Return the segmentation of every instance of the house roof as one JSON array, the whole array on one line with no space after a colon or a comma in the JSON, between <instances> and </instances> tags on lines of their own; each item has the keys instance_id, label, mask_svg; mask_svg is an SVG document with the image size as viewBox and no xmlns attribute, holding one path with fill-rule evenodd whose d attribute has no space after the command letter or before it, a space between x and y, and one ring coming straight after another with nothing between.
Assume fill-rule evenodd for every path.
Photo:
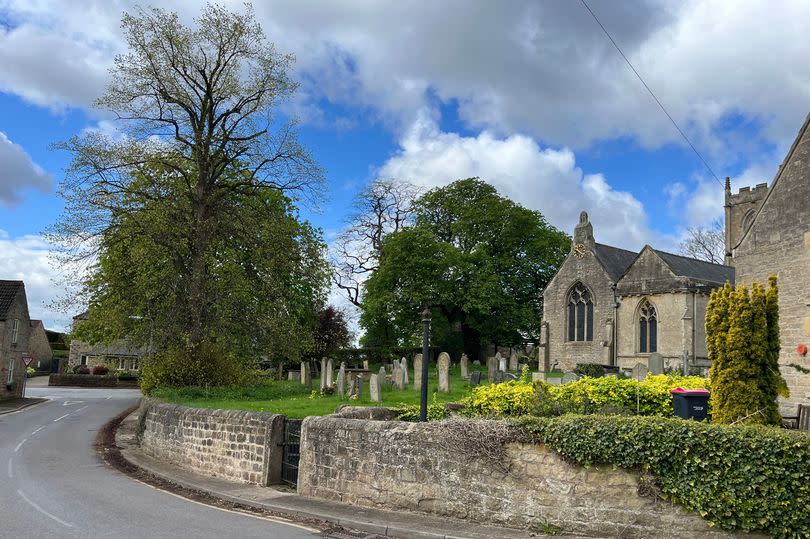
<instances>
[{"instance_id":1,"label":"house roof","mask_svg":"<svg viewBox=\"0 0 810 539\"><path fill-rule=\"evenodd\" d=\"M721 265L670 253L654 249L655 253L666 263L675 275L709 283L723 284L727 281L734 283L734 268L729 266Z\"/></svg>"},{"instance_id":2,"label":"house roof","mask_svg":"<svg viewBox=\"0 0 810 539\"><path fill-rule=\"evenodd\" d=\"M0 280L0 320L3 321L7 318L9 309L11 308L15 298L20 291L24 289L24 283L20 281Z\"/></svg>"},{"instance_id":3,"label":"house roof","mask_svg":"<svg viewBox=\"0 0 810 539\"><path fill-rule=\"evenodd\" d=\"M30 319L30 325L33 329L34 328L38 326L43 326L43 330L44 328L42 320L36 320L32 319L31 321Z\"/></svg>"},{"instance_id":4,"label":"house roof","mask_svg":"<svg viewBox=\"0 0 810 539\"><path fill-rule=\"evenodd\" d=\"M595 256L614 282L617 282L625 273L637 257L638 253L604 244L596 243L593 250Z\"/></svg>"}]
</instances>

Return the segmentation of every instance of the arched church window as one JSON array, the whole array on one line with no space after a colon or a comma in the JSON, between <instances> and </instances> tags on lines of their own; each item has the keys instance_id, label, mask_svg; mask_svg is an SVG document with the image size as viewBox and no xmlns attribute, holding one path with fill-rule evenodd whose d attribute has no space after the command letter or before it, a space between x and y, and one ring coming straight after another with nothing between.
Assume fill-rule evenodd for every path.
<instances>
[{"instance_id":1,"label":"arched church window","mask_svg":"<svg viewBox=\"0 0 810 539\"><path fill-rule=\"evenodd\" d=\"M753 223L755 213L753 210L749 210L743 217L742 226L742 233L746 233Z\"/></svg>"},{"instance_id":2,"label":"arched church window","mask_svg":"<svg viewBox=\"0 0 810 539\"><path fill-rule=\"evenodd\" d=\"M593 302L591 292L581 283L577 283L571 290L569 294L567 309L567 341L593 341Z\"/></svg>"},{"instance_id":3,"label":"arched church window","mask_svg":"<svg viewBox=\"0 0 810 539\"><path fill-rule=\"evenodd\" d=\"M652 353L657 351L657 314L655 308L648 300L644 300L641 304L639 310L639 352L646 353Z\"/></svg>"}]
</instances>

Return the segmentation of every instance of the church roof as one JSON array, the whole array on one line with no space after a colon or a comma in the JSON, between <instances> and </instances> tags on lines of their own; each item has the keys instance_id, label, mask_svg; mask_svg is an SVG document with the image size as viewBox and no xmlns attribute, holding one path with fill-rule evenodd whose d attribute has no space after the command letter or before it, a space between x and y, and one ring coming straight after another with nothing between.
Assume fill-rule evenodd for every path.
<instances>
[{"instance_id":1,"label":"church roof","mask_svg":"<svg viewBox=\"0 0 810 539\"><path fill-rule=\"evenodd\" d=\"M734 268L732 267L708 262L697 259L682 256L658 250L654 250L657 255L666 263L675 275L690 278L694 280L712 283L723 284L727 281L734 283Z\"/></svg>"},{"instance_id":2,"label":"church roof","mask_svg":"<svg viewBox=\"0 0 810 539\"><path fill-rule=\"evenodd\" d=\"M16 296L20 290L24 289L24 285L22 281L18 281L0 280L0 320L7 320L8 312L12 305Z\"/></svg>"},{"instance_id":3,"label":"church roof","mask_svg":"<svg viewBox=\"0 0 810 539\"><path fill-rule=\"evenodd\" d=\"M638 255L638 253L631 251L599 243L595 243L593 251L597 259L614 282L618 281L632 264Z\"/></svg>"}]
</instances>

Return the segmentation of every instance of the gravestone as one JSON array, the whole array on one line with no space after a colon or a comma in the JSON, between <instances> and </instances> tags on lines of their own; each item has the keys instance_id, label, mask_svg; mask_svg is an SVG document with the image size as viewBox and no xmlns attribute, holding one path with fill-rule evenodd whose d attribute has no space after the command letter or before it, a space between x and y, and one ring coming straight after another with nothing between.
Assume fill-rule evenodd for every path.
<instances>
[{"instance_id":1,"label":"gravestone","mask_svg":"<svg viewBox=\"0 0 810 539\"><path fill-rule=\"evenodd\" d=\"M632 372L632 376L634 380L643 381L646 377L648 370L647 366L643 363L639 362L633 367Z\"/></svg>"},{"instance_id":2,"label":"gravestone","mask_svg":"<svg viewBox=\"0 0 810 539\"><path fill-rule=\"evenodd\" d=\"M327 359L326 370L325 376L326 378L326 386L333 387L333 364L332 359Z\"/></svg>"},{"instance_id":3,"label":"gravestone","mask_svg":"<svg viewBox=\"0 0 810 539\"><path fill-rule=\"evenodd\" d=\"M341 363L340 369L339 369L337 377L337 392L340 397L344 397L346 393L346 380L345 363Z\"/></svg>"},{"instance_id":4,"label":"gravestone","mask_svg":"<svg viewBox=\"0 0 810 539\"><path fill-rule=\"evenodd\" d=\"M422 371L422 360L423 362L422 354L415 354L413 362L414 368L414 389L421 389Z\"/></svg>"},{"instance_id":5,"label":"gravestone","mask_svg":"<svg viewBox=\"0 0 810 539\"><path fill-rule=\"evenodd\" d=\"M649 373L653 375L659 375L664 373L664 360L663 356L659 353L655 352L650 355L649 360Z\"/></svg>"},{"instance_id":6,"label":"gravestone","mask_svg":"<svg viewBox=\"0 0 810 539\"><path fill-rule=\"evenodd\" d=\"M443 352L439 356L437 362L439 373L438 380L439 378L439 391L441 392L450 393L450 379L449 377L450 361L449 353Z\"/></svg>"},{"instance_id":7,"label":"gravestone","mask_svg":"<svg viewBox=\"0 0 810 539\"><path fill-rule=\"evenodd\" d=\"M532 382L542 381L546 380L545 376L545 372L533 372L532 375Z\"/></svg>"},{"instance_id":8,"label":"gravestone","mask_svg":"<svg viewBox=\"0 0 810 539\"><path fill-rule=\"evenodd\" d=\"M498 370L501 372L506 372L507 368L507 359L505 358L500 358L498 361Z\"/></svg>"},{"instance_id":9,"label":"gravestone","mask_svg":"<svg viewBox=\"0 0 810 539\"><path fill-rule=\"evenodd\" d=\"M470 381L470 387L474 387L481 384L481 377L482 373L479 371L475 371L473 372L472 372L469 379Z\"/></svg>"},{"instance_id":10,"label":"gravestone","mask_svg":"<svg viewBox=\"0 0 810 539\"><path fill-rule=\"evenodd\" d=\"M377 374L372 374L370 378L369 386L370 394L370 400L373 402L381 402L381 393L380 380Z\"/></svg>"},{"instance_id":11,"label":"gravestone","mask_svg":"<svg viewBox=\"0 0 810 539\"><path fill-rule=\"evenodd\" d=\"M579 379L579 377L577 374L568 372L564 374L561 381L563 384L575 381Z\"/></svg>"},{"instance_id":12,"label":"gravestone","mask_svg":"<svg viewBox=\"0 0 810 539\"><path fill-rule=\"evenodd\" d=\"M369 360L363 360L363 369L368 370L369 370Z\"/></svg>"},{"instance_id":13,"label":"gravestone","mask_svg":"<svg viewBox=\"0 0 810 539\"><path fill-rule=\"evenodd\" d=\"M562 378L558 377L550 377L546 379L546 382L550 384L551 385L557 386L561 385L562 381Z\"/></svg>"},{"instance_id":14,"label":"gravestone","mask_svg":"<svg viewBox=\"0 0 810 539\"><path fill-rule=\"evenodd\" d=\"M494 381L496 370L497 372L497 356L493 357L487 358L488 377L488 381L493 382Z\"/></svg>"},{"instance_id":15,"label":"gravestone","mask_svg":"<svg viewBox=\"0 0 810 539\"><path fill-rule=\"evenodd\" d=\"M482 364L480 360L474 360L472 363L472 365L477 366L481 366L481 364Z\"/></svg>"},{"instance_id":16,"label":"gravestone","mask_svg":"<svg viewBox=\"0 0 810 539\"><path fill-rule=\"evenodd\" d=\"M407 386L410 382L409 372L407 359L404 357L402 357L400 362L404 373L404 385Z\"/></svg>"},{"instance_id":17,"label":"gravestone","mask_svg":"<svg viewBox=\"0 0 810 539\"><path fill-rule=\"evenodd\" d=\"M394 367L394 381L395 387L399 390L404 390L404 372L401 367L401 365L397 363Z\"/></svg>"},{"instance_id":18,"label":"gravestone","mask_svg":"<svg viewBox=\"0 0 810 539\"><path fill-rule=\"evenodd\" d=\"M388 376L384 366L381 366L379 372L378 377L378 381L380 385L387 382L388 378Z\"/></svg>"},{"instance_id":19,"label":"gravestone","mask_svg":"<svg viewBox=\"0 0 810 539\"><path fill-rule=\"evenodd\" d=\"M364 378L362 374L360 374L355 377L354 394L357 399L362 399L363 394L363 390Z\"/></svg>"},{"instance_id":20,"label":"gravestone","mask_svg":"<svg viewBox=\"0 0 810 539\"><path fill-rule=\"evenodd\" d=\"M311 368L309 362L301 362L301 373L300 380L302 384L309 387L312 383L311 376Z\"/></svg>"},{"instance_id":21,"label":"gravestone","mask_svg":"<svg viewBox=\"0 0 810 539\"><path fill-rule=\"evenodd\" d=\"M326 375L327 365L327 361L325 357L321 361L321 368L320 385L320 389L323 390L326 386L327 377Z\"/></svg>"},{"instance_id":22,"label":"gravestone","mask_svg":"<svg viewBox=\"0 0 810 539\"><path fill-rule=\"evenodd\" d=\"M460 370L462 379L468 379L469 375L468 358L466 354L462 354L460 361Z\"/></svg>"},{"instance_id":23,"label":"gravestone","mask_svg":"<svg viewBox=\"0 0 810 539\"><path fill-rule=\"evenodd\" d=\"M517 353L513 351L509 359L509 370L512 371L516 371L519 369L518 362L518 357Z\"/></svg>"},{"instance_id":24,"label":"gravestone","mask_svg":"<svg viewBox=\"0 0 810 539\"><path fill-rule=\"evenodd\" d=\"M301 375L300 371L289 371L288 374L288 380L291 381L300 381L301 377L299 376Z\"/></svg>"}]
</instances>

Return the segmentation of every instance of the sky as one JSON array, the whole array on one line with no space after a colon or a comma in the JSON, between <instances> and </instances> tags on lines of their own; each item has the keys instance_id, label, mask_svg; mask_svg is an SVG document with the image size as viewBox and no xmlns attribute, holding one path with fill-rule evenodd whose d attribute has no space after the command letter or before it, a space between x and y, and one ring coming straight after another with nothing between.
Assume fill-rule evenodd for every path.
<instances>
[{"instance_id":1,"label":"sky","mask_svg":"<svg viewBox=\"0 0 810 539\"><path fill-rule=\"evenodd\" d=\"M690 148L644 88L580 1L562 0L492 2L487 0L399 1L256 1L254 10L270 42L297 58L291 75L302 83L295 99L283 105L283 114L300 120L300 138L326 172L325 203L300 208L302 216L321 228L328 243L344 225L355 195L374 178L398 178L430 188L445 185L457 179L478 176L524 206L540 211L554 226L571 233L581 210L588 210L597 241L636 250L648 244L674 252L687 227L705 225L722 216L723 187ZM810 34L806 30L810 7L805 1L727 1L587 0L593 11L720 180L730 175L734 188L770 181L810 108ZM63 294L63 278L43 234L64 208L57 191L71 157L52 145L89 129L115 129L109 112L93 108L93 101L103 93L114 56L126 50L119 27L122 12L134 10L136 3L122 0L0 0L0 279L24 279L32 318L42 318L48 328L65 329L74 312L62 312L51 303ZM160 3L191 25L203 3L167 0ZM243 10L243 2L223 2L234 10Z\"/></svg>"}]
</instances>

